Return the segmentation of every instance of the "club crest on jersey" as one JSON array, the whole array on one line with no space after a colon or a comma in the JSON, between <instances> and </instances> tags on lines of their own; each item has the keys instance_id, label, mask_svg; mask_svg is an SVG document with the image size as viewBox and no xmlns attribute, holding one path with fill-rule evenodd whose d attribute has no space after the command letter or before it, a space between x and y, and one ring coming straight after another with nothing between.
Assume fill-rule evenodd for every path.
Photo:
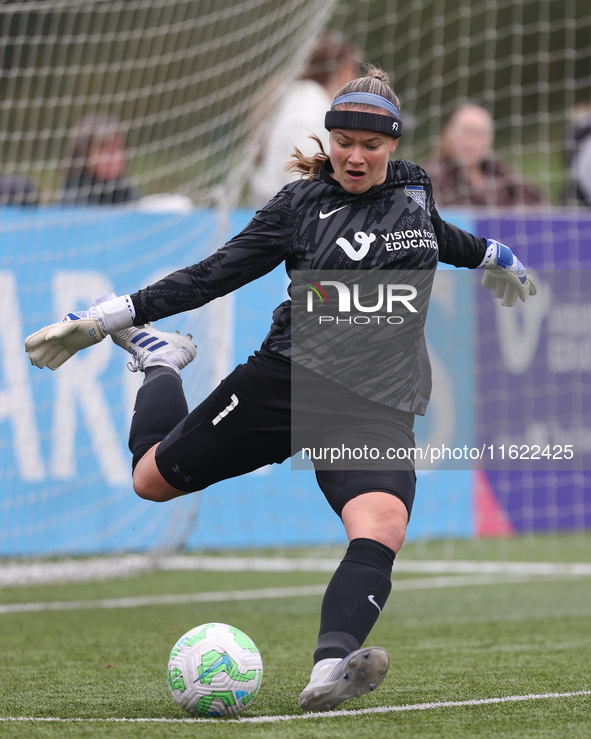
<instances>
[{"instance_id":1,"label":"club crest on jersey","mask_svg":"<svg viewBox=\"0 0 591 739\"><path fill-rule=\"evenodd\" d=\"M405 195L411 198L423 209L425 209L426 197L424 189L422 186L409 186L411 185L405 187Z\"/></svg>"}]
</instances>

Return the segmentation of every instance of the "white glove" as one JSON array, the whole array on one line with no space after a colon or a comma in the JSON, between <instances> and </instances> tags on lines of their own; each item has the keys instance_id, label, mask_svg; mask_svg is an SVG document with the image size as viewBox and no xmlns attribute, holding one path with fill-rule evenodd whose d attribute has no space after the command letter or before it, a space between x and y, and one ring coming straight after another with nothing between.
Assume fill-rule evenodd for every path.
<instances>
[{"instance_id":1,"label":"white glove","mask_svg":"<svg viewBox=\"0 0 591 739\"><path fill-rule=\"evenodd\" d=\"M135 315L135 310L129 295L118 297L112 293L98 297L88 310L68 313L62 321L45 327L27 337L25 341L25 348L33 365L42 368L46 366L54 371L80 350L102 341L109 333L132 326Z\"/></svg>"},{"instance_id":2,"label":"white glove","mask_svg":"<svg viewBox=\"0 0 591 739\"><path fill-rule=\"evenodd\" d=\"M486 289L492 289L494 297L501 299L503 306L513 306L518 296L524 303L529 296L537 294L537 288L533 279L527 272L522 263L515 257L510 248L496 241L487 239L488 247L484 258L479 267L483 267L484 271L481 282Z\"/></svg>"}]
</instances>

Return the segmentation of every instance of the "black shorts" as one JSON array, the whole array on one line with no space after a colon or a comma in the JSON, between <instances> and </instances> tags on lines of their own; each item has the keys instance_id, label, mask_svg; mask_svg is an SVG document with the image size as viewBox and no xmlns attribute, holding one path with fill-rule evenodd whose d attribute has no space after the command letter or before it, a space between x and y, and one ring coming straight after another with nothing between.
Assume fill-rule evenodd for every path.
<instances>
[{"instance_id":1,"label":"black shorts","mask_svg":"<svg viewBox=\"0 0 591 739\"><path fill-rule=\"evenodd\" d=\"M410 515L414 499L416 477L411 459L387 462L387 450L414 448L413 414L397 411L367 400L307 370L297 367L287 359L263 348L238 367L196 408L162 440L156 454L156 464L164 479L175 488L187 492L202 490L219 481L247 473L266 465L281 462L305 448L315 468L317 480L331 507L340 515L345 504L354 497L367 492L385 492L401 498ZM374 456L376 448L381 459L377 461L368 457L369 449Z\"/></svg>"}]
</instances>

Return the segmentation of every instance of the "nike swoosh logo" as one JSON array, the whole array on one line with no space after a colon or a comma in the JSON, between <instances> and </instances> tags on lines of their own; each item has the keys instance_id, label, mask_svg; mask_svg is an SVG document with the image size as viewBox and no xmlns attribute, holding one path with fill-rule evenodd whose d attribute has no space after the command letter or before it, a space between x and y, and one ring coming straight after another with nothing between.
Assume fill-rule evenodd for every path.
<instances>
[{"instance_id":1,"label":"nike swoosh logo","mask_svg":"<svg viewBox=\"0 0 591 739\"><path fill-rule=\"evenodd\" d=\"M325 213L321 211L319 213L319 218L322 219L328 218L337 212L348 206L344 205L331 211L327 213Z\"/></svg>"},{"instance_id":2,"label":"nike swoosh logo","mask_svg":"<svg viewBox=\"0 0 591 739\"><path fill-rule=\"evenodd\" d=\"M376 601L374 595L369 595L368 598L369 602L373 604L378 610L381 615L382 610Z\"/></svg>"},{"instance_id":3,"label":"nike swoosh logo","mask_svg":"<svg viewBox=\"0 0 591 739\"><path fill-rule=\"evenodd\" d=\"M224 665L226 669L225 671L229 672L231 666L230 661L228 655L223 655L215 664L200 675L194 681L194 683L200 682L207 676L221 666Z\"/></svg>"}]
</instances>

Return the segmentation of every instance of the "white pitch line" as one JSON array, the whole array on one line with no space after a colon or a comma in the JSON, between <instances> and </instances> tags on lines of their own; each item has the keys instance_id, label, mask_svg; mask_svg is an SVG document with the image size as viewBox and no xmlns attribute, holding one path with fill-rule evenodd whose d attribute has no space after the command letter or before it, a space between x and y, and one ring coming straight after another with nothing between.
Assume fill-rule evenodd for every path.
<instances>
[{"instance_id":1,"label":"white pitch line","mask_svg":"<svg viewBox=\"0 0 591 739\"><path fill-rule=\"evenodd\" d=\"M266 599L322 595L326 589L325 585L320 585L285 588L268 588L239 591L194 593L190 594L178 594L151 596L142 596L82 601L64 601L21 603L0 605L0 615L14 613L74 610L97 609L117 609L152 606L248 600L253 599Z\"/></svg>"},{"instance_id":2,"label":"white pitch line","mask_svg":"<svg viewBox=\"0 0 591 739\"><path fill-rule=\"evenodd\" d=\"M342 710L288 715L249 717L231 719L199 718L170 719L166 718L70 718L48 717L0 717L0 722L40 722L69 723L152 723L188 724L216 723L220 725L229 723L238 724L250 724L273 723L303 720L343 717L349 717L373 714L400 713L416 711L426 711L444 708L471 707L538 700L559 699L591 696L591 689L571 692L515 695L492 698L434 702L396 706L386 706L352 710Z\"/></svg>"},{"instance_id":3,"label":"white pitch line","mask_svg":"<svg viewBox=\"0 0 591 739\"><path fill-rule=\"evenodd\" d=\"M441 574L477 574L558 575L591 576L591 562L526 562L459 560L419 560L405 559L402 555L395 563L394 571L404 573ZM183 555L169 555L159 562L157 568L163 570L232 571L262 571L269 572L320 571L333 572L340 562L339 558L313 559L309 557L298 558L278 557L215 557Z\"/></svg>"},{"instance_id":4,"label":"white pitch line","mask_svg":"<svg viewBox=\"0 0 591 739\"><path fill-rule=\"evenodd\" d=\"M158 558L147 555L126 555L119 557L93 558L55 562L13 562L0 564L0 587L17 587L52 583L99 581L135 576L153 571L264 572L333 572L339 564L340 558L241 557L235 556L212 557L197 555L170 555ZM431 574L487 574L591 576L591 563L585 562L562 563L556 562L526 562L439 560L408 560L402 557L396 561L395 572Z\"/></svg>"},{"instance_id":5,"label":"white pitch line","mask_svg":"<svg viewBox=\"0 0 591 739\"><path fill-rule=\"evenodd\" d=\"M105 609L121 609L150 606L179 605L194 603L201 603L315 596L323 595L326 589L325 585L317 585L258 589L238 591L191 593L90 600L31 602L0 604L0 615L33 612ZM489 575L477 575L430 577L393 581L393 591L475 586L484 585L526 583L533 581L531 577L525 577Z\"/></svg>"}]
</instances>

